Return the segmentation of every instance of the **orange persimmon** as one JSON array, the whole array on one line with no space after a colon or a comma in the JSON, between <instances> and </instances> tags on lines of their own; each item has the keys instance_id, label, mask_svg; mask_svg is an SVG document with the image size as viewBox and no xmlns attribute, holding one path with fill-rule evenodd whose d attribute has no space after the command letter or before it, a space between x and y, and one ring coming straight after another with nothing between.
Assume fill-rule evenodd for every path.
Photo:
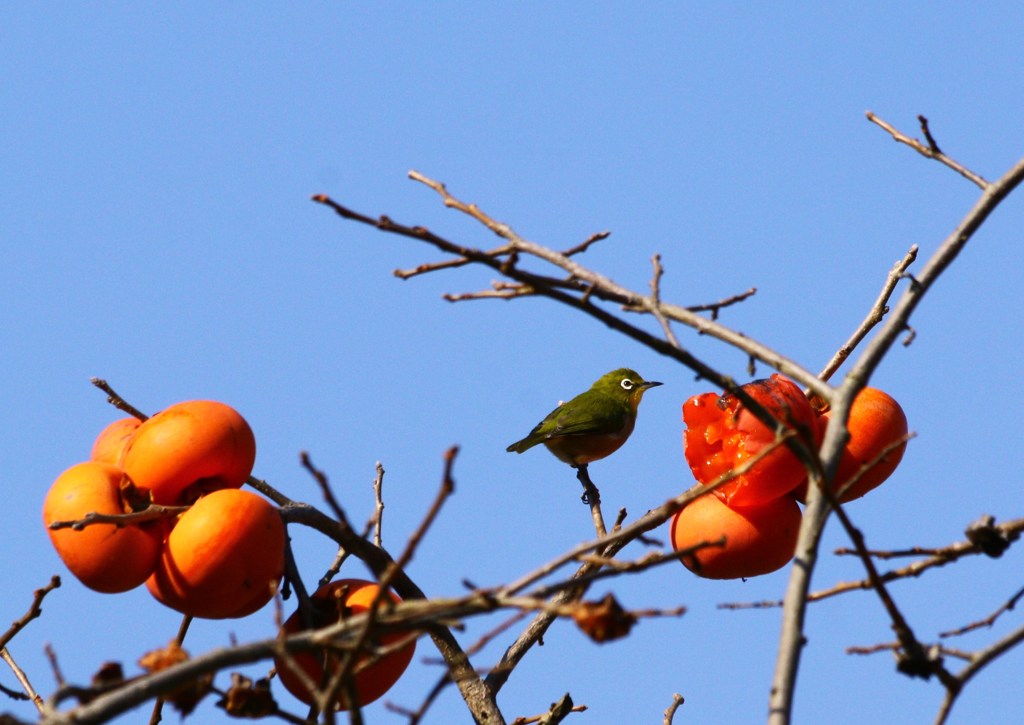
<instances>
[{"instance_id":1,"label":"orange persimmon","mask_svg":"<svg viewBox=\"0 0 1024 725\"><path fill-rule=\"evenodd\" d=\"M739 507L728 506L714 495L703 495L690 503L676 514L671 521L671 540L674 551L682 551L706 542L716 542L724 536L725 546L708 546L682 558L683 565L700 576L713 579L747 578L777 571L793 558L802 516L798 505L790 496L784 496L759 505Z\"/></svg>"},{"instance_id":2,"label":"orange persimmon","mask_svg":"<svg viewBox=\"0 0 1024 725\"><path fill-rule=\"evenodd\" d=\"M851 405L847 425L849 436L842 455L832 488L839 491L856 479L839 497L840 502L848 502L859 498L880 485L895 471L905 453L908 431L907 418L899 403L888 394L878 389L865 387L858 394ZM830 410L820 415L818 421L822 436L830 420ZM806 481L793 494L796 499L802 502L806 500Z\"/></svg>"},{"instance_id":3,"label":"orange persimmon","mask_svg":"<svg viewBox=\"0 0 1024 725\"><path fill-rule=\"evenodd\" d=\"M146 583L148 590L158 601L175 610L197 617L215 619L243 617L256 611L270 601L284 572L285 527L277 509L265 499L252 492L236 489L222 489L203 495L188 511L181 515L166 538L161 556L155 570Z\"/></svg>"},{"instance_id":4,"label":"orange persimmon","mask_svg":"<svg viewBox=\"0 0 1024 725\"><path fill-rule=\"evenodd\" d=\"M367 610L377 595L380 587L374 582L357 579L342 579L323 586L311 598L313 607L311 624L313 628L320 628ZM378 699L396 683L409 665L415 650L415 640L407 645L386 654L368 665L356 664L353 684L359 706L364 706ZM290 693L306 704L315 704L312 694L293 667L297 665L314 684L324 685L331 672L336 672L342 658L340 654L325 649L321 651L298 651L291 653L290 661L279 657L275 659L275 666L281 682ZM296 611L284 623L283 628L286 634L293 634L306 629L300 611ZM382 634L377 645L385 647L409 637L406 633ZM347 710L350 706L343 689L336 702L337 710ZM393 592L387 592L390 599L397 604L400 600ZM365 662L368 656L363 656L359 663Z\"/></svg>"},{"instance_id":5,"label":"orange persimmon","mask_svg":"<svg viewBox=\"0 0 1024 725\"><path fill-rule=\"evenodd\" d=\"M92 524L80 530L69 528L51 529L50 524L59 521L75 521L92 512L109 515L131 513L122 496L122 484L126 482L125 475L119 468L104 462L90 461L71 466L55 480L44 501L43 520L52 543L68 569L86 586L99 592L112 593L127 591L141 584L153 571L160 556L161 530L157 523L121 526L110 524Z\"/></svg>"},{"instance_id":6,"label":"orange persimmon","mask_svg":"<svg viewBox=\"0 0 1024 725\"><path fill-rule=\"evenodd\" d=\"M131 417L125 417L114 421L105 427L96 438L91 451L90 460L103 462L115 465L119 463L123 451L128 441L142 422L139 418Z\"/></svg>"},{"instance_id":7,"label":"orange persimmon","mask_svg":"<svg viewBox=\"0 0 1024 725\"><path fill-rule=\"evenodd\" d=\"M172 505L189 502L210 491L240 487L250 475L255 460L256 446L253 433L245 419L231 407L216 401L195 400L175 404L156 414L141 424L130 438L122 454L120 465L139 488L151 491L154 503Z\"/></svg>"},{"instance_id":8,"label":"orange persimmon","mask_svg":"<svg viewBox=\"0 0 1024 725\"><path fill-rule=\"evenodd\" d=\"M685 457L697 481L706 485L738 467L773 443L776 438L774 431L746 409L736 395L705 393L689 398L683 406ZM783 443L765 455L749 470L715 489L715 494L729 505L748 506L773 500L793 490L807 476L802 461ZM757 380L742 386L742 390L786 426L794 430L812 450L816 450L820 437L814 410L800 389L791 381L778 374L773 374L769 379Z\"/></svg>"}]
</instances>

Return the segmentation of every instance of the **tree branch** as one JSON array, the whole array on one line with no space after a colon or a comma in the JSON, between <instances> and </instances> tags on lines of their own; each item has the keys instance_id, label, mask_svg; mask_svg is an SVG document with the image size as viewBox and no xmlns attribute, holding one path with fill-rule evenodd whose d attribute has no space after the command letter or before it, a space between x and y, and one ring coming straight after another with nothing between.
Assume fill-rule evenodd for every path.
<instances>
[{"instance_id":1,"label":"tree branch","mask_svg":"<svg viewBox=\"0 0 1024 725\"><path fill-rule=\"evenodd\" d=\"M931 257L913 283L905 288L894 308L875 336L864 348L834 396L830 420L821 449L821 460L824 467L824 482L832 481L847 436L846 423L852 401L905 327L918 303L1001 201L1024 180L1024 159L1020 159L998 182L987 185L978 201ZM805 638L803 628L811 577L816 563L820 539L830 508L823 486L810 485L796 550L796 564L790 569L790 578L785 597L782 628L771 693L769 722L773 725L789 724L791 718L797 671Z\"/></svg>"}]
</instances>

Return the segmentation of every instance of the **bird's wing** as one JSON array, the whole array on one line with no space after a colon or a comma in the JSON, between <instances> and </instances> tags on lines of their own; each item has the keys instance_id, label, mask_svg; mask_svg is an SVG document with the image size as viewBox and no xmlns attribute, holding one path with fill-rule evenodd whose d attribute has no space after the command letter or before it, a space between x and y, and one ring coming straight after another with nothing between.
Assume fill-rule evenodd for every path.
<instances>
[{"instance_id":1,"label":"bird's wing","mask_svg":"<svg viewBox=\"0 0 1024 725\"><path fill-rule=\"evenodd\" d=\"M620 431L626 426L629 413L627 407L612 397L603 395L595 396L592 391L586 402L586 414L581 414L575 398L553 410L523 439L508 446L507 451L521 453L547 440L558 437L616 433Z\"/></svg>"},{"instance_id":2,"label":"bird's wing","mask_svg":"<svg viewBox=\"0 0 1024 725\"><path fill-rule=\"evenodd\" d=\"M591 395L587 402L586 414L581 414L578 407L567 404L553 411L538 428L545 428L544 438L581 435L616 433L626 425L628 414L627 408L619 401L609 396L597 396Z\"/></svg>"}]
</instances>

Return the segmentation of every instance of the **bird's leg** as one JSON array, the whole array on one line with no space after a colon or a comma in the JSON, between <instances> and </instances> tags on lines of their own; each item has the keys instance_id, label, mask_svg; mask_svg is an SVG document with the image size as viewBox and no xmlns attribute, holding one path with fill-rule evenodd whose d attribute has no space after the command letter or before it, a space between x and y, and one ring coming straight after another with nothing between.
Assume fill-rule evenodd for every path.
<instances>
[{"instance_id":1,"label":"bird's leg","mask_svg":"<svg viewBox=\"0 0 1024 725\"><path fill-rule=\"evenodd\" d=\"M586 463L574 466L577 470L577 477L583 485L584 491L582 497L582 501L590 507L596 531L598 538L602 538L607 535L600 504L600 495L597 488L590 479Z\"/></svg>"},{"instance_id":2,"label":"bird's leg","mask_svg":"<svg viewBox=\"0 0 1024 725\"><path fill-rule=\"evenodd\" d=\"M581 497L584 504L591 504L600 505L600 494L597 488L590 478L588 471L588 464L584 463L573 466L577 471L577 477L583 486L584 492Z\"/></svg>"}]
</instances>

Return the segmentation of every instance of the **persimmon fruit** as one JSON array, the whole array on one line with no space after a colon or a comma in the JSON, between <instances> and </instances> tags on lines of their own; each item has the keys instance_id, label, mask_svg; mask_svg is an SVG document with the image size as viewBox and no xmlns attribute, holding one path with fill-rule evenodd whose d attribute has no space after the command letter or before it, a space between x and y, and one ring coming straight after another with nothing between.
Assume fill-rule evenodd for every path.
<instances>
[{"instance_id":1,"label":"persimmon fruit","mask_svg":"<svg viewBox=\"0 0 1024 725\"><path fill-rule=\"evenodd\" d=\"M860 498L887 480L899 465L906 450L908 423L905 413L897 401L885 392L875 388L865 387L858 394L851 405L847 425L849 437L841 457L832 488L841 492L839 499L843 503ZM831 412L827 411L819 415L818 422L822 436L830 420ZM806 498L806 481L794 491L794 497L802 503Z\"/></svg>"},{"instance_id":2,"label":"persimmon fruit","mask_svg":"<svg viewBox=\"0 0 1024 725\"><path fill-rule=\"evenodd\" d=\"M380 587L377 583L359 579L342 579L323 586L311 598L313 608L311 623L313 628L320 628L367 610L377 595ZM367 655L356 665L353 683L359 706L364 706L383 696L400 678L410 663L415 651L415 641L410 641L408 645L387 653L375 661L362 667ZM300 667L309 680L319 685L326 684L330 674L337 672L342 656L328 650L291 652L290 661L279 657L275 659L275 666L281 682L292 695L310 706L316 702L306 684L293 669L294 665ZM305 630L301 611L296 611L284 623L283 628L286 634L292 634ZM407 633L396 632L382 635L377 644L385 648L408 637ZM348 710L351 706L343 688L335 704L338 710ZM396 603L401 600L392 592L387 592L390 599Z\"/></svg>"},{"instance_id":3,"label":"persimmon fruit","mask_svg":"<svg viewBox=\"0 0 1024 725\"><path fill-rule=\"evenodd\" d=\"M700 576L712 579L748 578L776 571L786 565L793 557L802 516L799 507L793 497L783 496L762 504L740 507L727 506L720 498L707 493L694 500L676 514L671 521L671 540L674 551L681 551L705 542L716 542L724 536L725 546L708 546L682 558L682 563L689 569Z\"/></svg>"},{"instance_id":4,"label":"persimmon fruit","mask_svg":"<svg viewBox=\"0 0 1024 725\"><path fill-rule=\"evenodd\" d=\"M120 526L105 523L89 525L79 531L72 528L51 529L50 524L59 521L75 521L92 512L111 515L129 513L131 509L122 496L122 487L126 482L124 472L113 465L99 461L90 461L74 465L60 474L47 493L43 507L43 520L52 543L65 565L84 585L99 592L112 593L127 591L143 583L155 569L161 550L161 528L155 523Z\"/></svg>"},{"instance_id":5,"label":"persimmon fruit","mask_svg":"<svg viewBox=\"0 0 1024 725\"><path fill-rule=\"evenodd\" d=\"M255 460L256 446L253 432L243 417L228 405L216 401L194 400L172 405L143 422L129 438L119 464L137 486L150 492L155 503L169 505L189 503L203 494L214 490L240 487L250 475Z\"/></svg>"},{"instance_id":6,"label":"persimmon fruit","mask_svg":"<svg viewBox=\"0 0 1024 725\"><path fill-rule=\"evenodd\" d=\"M236 489L220 489L204 495L180 517L167 536L155 570L146 582L147 589L158 601L175 610L197 617L215 619L244 617L260 609L271 599L284 572L285 527L276 508L264 498L252 492Z\"/></svg>"},{"instance_id":7,"label":"persimmon fruit","mask_svg":"<svg viewBox=\"0 0 1024 725\"><path fill-rule=\"evenodd\" d=\"M707 486L737 468L775 442L776 437L772 428L750 413L735 394L704 393L690 398L683 405L685 457L697 481ZM790 492L806 478L806 471L801 461L784 443L766 454L748 470L715 489L716 496L729 505L748 506L768 502ZM773 374L769 379L757 380L742 386L742 390L788 428L792 429L813 450L817 450L820 434L814 410L800 389L793 382L778 374Z\"/></svg>"},{"instance_id":8,"label":"persimmon fruit","mask_svg":"<svg viewBox=\"0 0 1024 725\"><path fill-rule=\"evenodd\" d=\"M131 417L125 417L114 421L105 427L95 439L90 456L90 460L104 462L115 465L119 463L124 449L131 437L142 422L139 418Z\"/></svg>"}]
</instances>

